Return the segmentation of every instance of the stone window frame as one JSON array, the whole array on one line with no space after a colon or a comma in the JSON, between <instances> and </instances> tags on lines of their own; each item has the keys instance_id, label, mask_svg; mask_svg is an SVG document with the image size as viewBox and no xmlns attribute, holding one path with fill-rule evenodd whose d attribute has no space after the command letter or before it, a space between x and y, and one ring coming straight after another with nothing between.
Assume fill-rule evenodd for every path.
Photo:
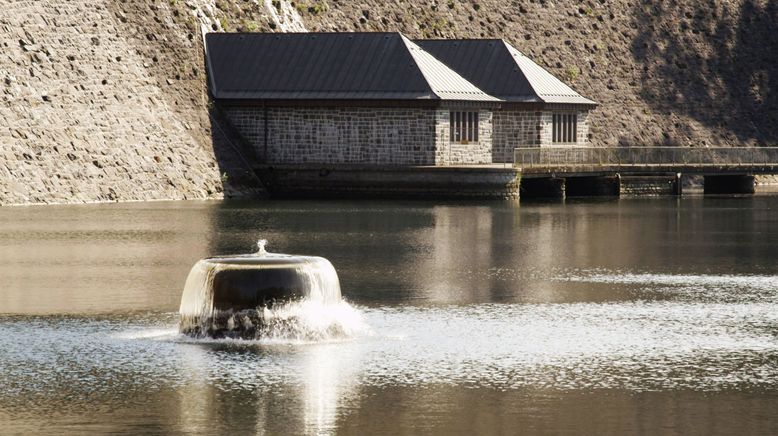
<instances>
[{"instance_id":1,"label":"stone window frame","mask_svg":"<svg viewBox=\"0 0 778 436\"><path fill-rule=\"evenodd\" d=\"M552 145L576 145L578 138L578 113L569 111L558 111L552 113Z\"/></svg>"},{"instance_id":2,"label":"stone window frame","mask_svg":"<svg viewBox=\"0 0 778 436\"><path fill-rule=\"evenodd\" d=\"M450 142L460 144L479 143L479 130L480 124L479 111L474 111L449 111L449 118Z\"/></svg>"}]
</instances>

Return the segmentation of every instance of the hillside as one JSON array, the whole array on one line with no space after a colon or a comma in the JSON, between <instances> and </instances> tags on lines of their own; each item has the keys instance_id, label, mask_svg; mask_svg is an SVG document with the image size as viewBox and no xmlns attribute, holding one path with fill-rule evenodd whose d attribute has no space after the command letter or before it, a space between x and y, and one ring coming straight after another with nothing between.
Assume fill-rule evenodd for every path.
<instances>
[{"instance_id":1,"label":"hillside","mask_svg":"<svg viewBox=\"0 0 778 436\"><path fill-rule=\"evenodd\" d=\"M205 30L278 31L370 31L399 30L412 37L502 37L582 93L602 104L591 118L594 145L676 145L713 146L776 145L778 141L778 32L778 2L699 0L684 2L605 0L571 3L539 0L419 1L324 1L188 0L20 1L2 0L0 74L0 204L199 198L256 195L246 163L249 159L223 131L209 106L204 81L201 32Z\"/></svg>"}]
</instances>

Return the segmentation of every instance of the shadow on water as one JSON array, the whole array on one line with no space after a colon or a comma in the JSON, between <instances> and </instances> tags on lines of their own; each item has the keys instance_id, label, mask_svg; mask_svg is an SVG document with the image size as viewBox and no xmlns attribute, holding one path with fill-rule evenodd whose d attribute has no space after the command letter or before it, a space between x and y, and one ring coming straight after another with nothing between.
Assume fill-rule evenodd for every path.
<instances>
[{"instance_id":1,"label":"shadow on water","mask_svg":"<svg viewBox=\"0 0 778 436\"><path fill-rule=\"evenodd\" d=\"M642 98L656 109L672 113L682 112L705 125L720 130L722 139L759 144L773 144L778 142L778 0L763 1L749 0L731 3L710 0L707 7L695 7L684 2L640 2L633 8L634 22L638 24L639 33L632 43L632 54L644 67L642 74ZM678 145L674 136L694 127L679 124L675 125L675 133L666 133L665 145Z\"/></svg>"}]
</instances>

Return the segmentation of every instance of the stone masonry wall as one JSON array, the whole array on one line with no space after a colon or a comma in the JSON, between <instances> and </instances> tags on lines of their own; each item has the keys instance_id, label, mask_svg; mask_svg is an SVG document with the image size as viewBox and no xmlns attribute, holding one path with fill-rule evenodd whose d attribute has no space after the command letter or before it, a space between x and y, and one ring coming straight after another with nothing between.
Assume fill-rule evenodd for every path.
<instances>
[{"instance_id":1,"label":"stone masonry wall","mask_svg":"<svg viewBox=\"0 0 778 436\"><path fill-rule=\"evenodd\" d=\"M494 115L494 139L493 162L513 162L514 148L529 147L552 146L552 139L553 111L497 110ZM578 111L577 134L577 146L589 145L589 118L588 111Z\"/></svg>"},{"instance_id":2,"label":"stone masonry wall","mask_svg":"<svg viewBox=\"0 0 778 436\"><path fill-rule=\"evenodd\" d=\"M228 107L224 109L232 124L248 143L254 147L258 156L269 163L286 164L313 163L346 164L354 163L398 165L437 165L482 164L492 162L492 113L484 110L479 113L479 143L461 144L449 143L449 110L394 108L268 108L268 121L267 150L265 152L264 109L257 107Z\"/></svg>"},{"instance_id":3,"label":"stone masonry wall","mask_svg":"<svg viewBox=\"0 0 778 436\"><path fill-rule=\"evenodd\" d=\"M589 111L578 111L577 126L577 145L582 146L586 146L590 145L589 130Z\"/></svg>"},{"instance_id":4,"label":"stone masonry wall","mask_svg":"<svg viewBox=\"0 0 778 436\"><path fill-rule=\"evenodd\" d=\"M571 111L543 111L540 120L541 125L540 132L540 137L539 146L553 146L553 113L569 112ZM589 111L577 111L577 137L576 146L583 146L590 145L589 136Z\"/></svg>"},{"instance_id":5,"label":"stone masonry wall","mask_svg":"<svg viewBox=\"0 0 778 436\"><path fill-rule=\"evenodd\" d=\"M491 111L479 111L479 121L478 142L464 143L449 143L450 136L445 137L448 147L449 153L445 160L445 164L453 165L470 164L485 164L492 163L493 116Z\"/></svg>"},{"instance_id":6,"label":"stone masonry wall","mask_svg":"<svg viewBox=\"0 0 778 436\"><path fill-rule=\"evenodd\" d=\"M438 109L435 113L435 148L436 152L435 157L435 165L442 166L448 164L448 160L450 147L450 111L446 109Z\"/></svg>"},{"instance_id":7,"label":"stone masonry wall","mask_svg":"<svg viewBox=\"0 0 778 436\"><path fill-rule=\"evenodd\" d=\"M0 0L0 204L67 203L133 200L213 198L262 195L262 190L248 164L208 113L201 31L247 30L266 31L305 30L296 9L290 1L232 2L209 0Z\"/></svg>"},{"instance_id":8,"label":"stone masonry wall","mask_svg":"<svg viewBox=\"0 0 778 436\"><path fill-rule=\"evenodd\" d=\"M352 163L402 165L435 165L435 111L428 109L391 108L269 108L268 113L268 134L267 163L319 163L342 164ZM233 125L249 143L256 148L261 157L264 153L264 125L262 108L226 107L226 111Z\"/></svg>"},{"instance_id":9,"label":"stone masonry wall","mask_svg":"<svg viewBox=\"0 0 778 436\"><path fill-rule=\"evenodd\" d=\"M497 163L512 162L514 158L513 154L515 148L522 147L533 147L540 146L540 126L542 113L537 111L503 110L499 110L494 113L493 161Z\"/></svg>"},{"instance_id":10,"label":"stone masonry wall","mask_svg":"<svg viewBox=\"0 0 778 436\"><path fill-rule=\"evenodd\" d=\"M540 118L539 138L538 146L553 146L553 113L549 111L545 111L541 113Z\"/></svg>"}]
</instances>

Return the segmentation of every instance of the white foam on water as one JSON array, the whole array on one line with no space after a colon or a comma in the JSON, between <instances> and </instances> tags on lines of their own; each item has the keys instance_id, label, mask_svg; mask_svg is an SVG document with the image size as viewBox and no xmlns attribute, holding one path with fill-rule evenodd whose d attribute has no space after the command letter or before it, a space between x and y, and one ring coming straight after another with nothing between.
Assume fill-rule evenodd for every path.
<instances>
[{"instance_id":1,"label":"white foam on water","mask_svg":"<svg viewBox=\"0 0 778 436\"><path fill-rule=\"evenodd\" d=\"M215 338L194 338L176 333L174 340L178 342L205 343L276 345L298 345L347 341L362 337L368 337L373 335L373 331L365 321L362 311L343 300L325 303L318 299L312 300L307 299L300 301L295 301L277 305L272 309L263 308L263 319L266 324L261 328L257 339Z\"/></svg>"},{"instance_id":2,"label":"white foam on water","mask_svg":"<svg viewBox=\"0 0 778 436\"><path fill-rule=\"evenodd\" d=\"M768 363L778 352L778 338L774 333L778 318L775 304L766 303L728 304L636 301L638 302L455 306L436 308L387 308L367 313L368 321L385 338L393 336L394 340L377 341L368 347L378 355L374 360L381 363L365 368L365 377L372 383L473 383L505 388L524 386L540 386L570 389L593 388L622 388L645 390L674 388L719 389L740 384L774 385L778 369Z\"/></svg>"},{"instance_id":3,"label":"white foam on water","mask_svg":"<svg viewBox=\"0 0 778 436\"><path fill-rule=\"evenodd\" d=\"M134 340L137 339L155 339L162 340L174 338L179 335L178 328L174 326L169 328L155 328L126 331L115 334L113 337L120 339Z\"/></svg>"},{"instance_id":4,"label":"white foam on water","mask_svg":"<svg viewBox=\"0 0 778 436\"><path fill-rule=\"evenodd\" d=\"M588 271L555 277L555 281L563 281L589 283L596 283L637 286L641 289L688 299L727 302L778 302L778 276L770 275L733 275L681 274L623 273Z\"/></svg>"},{"instance_id":5,"label":"white foam on water","mask_svg":"<svg viewBox=\"0 0 778 436\"><path fill-rule=\"evenodd\" d=\"M361 311L342 300L336 303L326 303L314 300L305 300L300 302L292 302L276 307L271 310L265 309L267 325L263 327L260 342L267 343L297 343L326 342L351 339L364 336L369 336L373 333L364 319Z\"/></svg>"}]
</instances>

